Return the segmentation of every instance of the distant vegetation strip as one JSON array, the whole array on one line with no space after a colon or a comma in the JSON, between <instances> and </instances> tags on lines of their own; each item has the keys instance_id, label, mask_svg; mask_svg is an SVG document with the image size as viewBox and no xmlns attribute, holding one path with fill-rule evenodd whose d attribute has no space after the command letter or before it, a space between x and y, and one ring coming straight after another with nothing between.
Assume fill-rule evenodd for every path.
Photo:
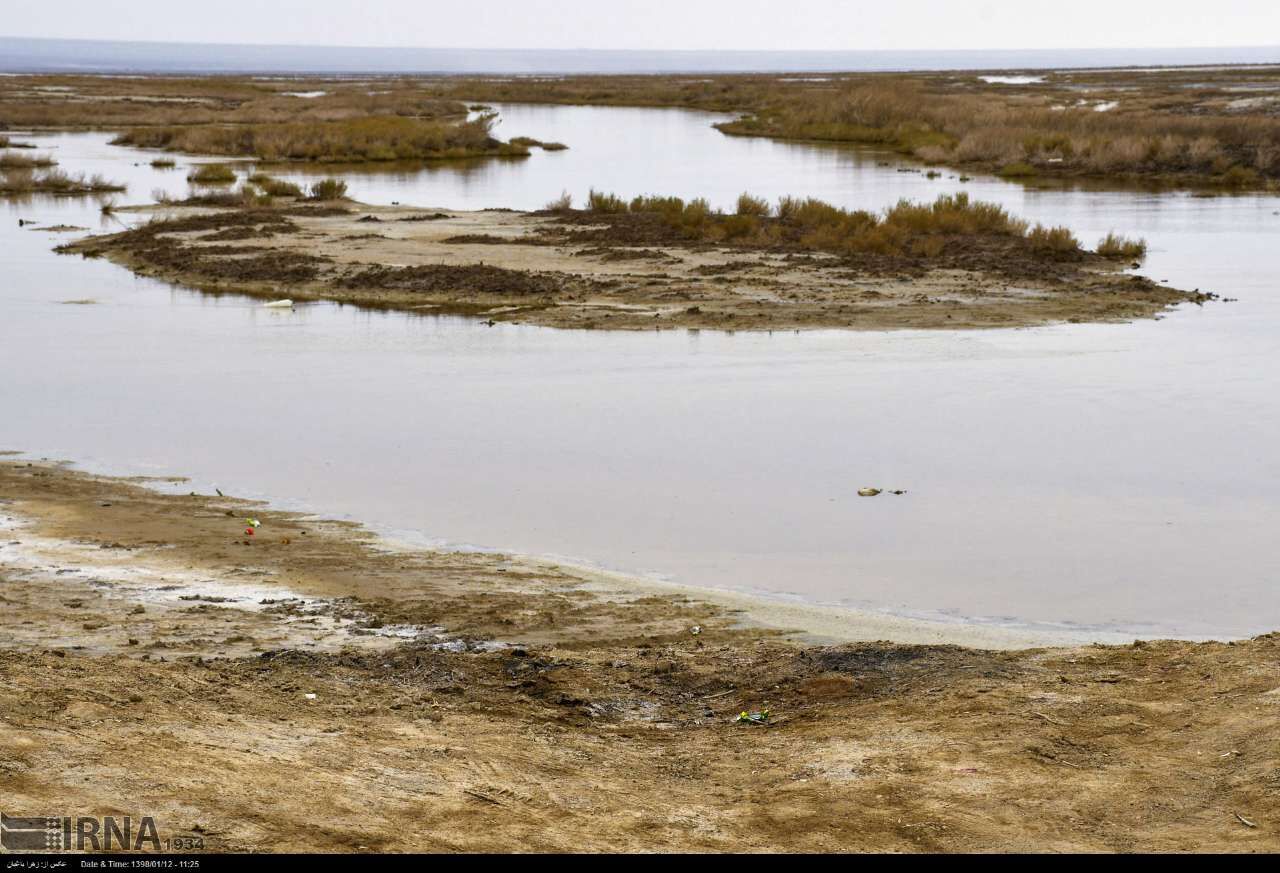
<instances>
[{"instance_id":1,"label":"distant vegetation strip","mask_svg":"<svg viewBox=\"0 0 1280 873\"><path fill-rule=\"evenodd\" d=\"M353 162L450 159L490 156L528 156L528 147L502 142L491 135L492 118L487 116L460 122L429 121L391 116L316 123L306 122L229 126L220 125L135 128L114 139L115 144L171 150L188 153L251 157L271 161Z\"/></svg>"},{"instance_id":2,"label":"distant vegetation strip","mask_svg":"<svg viewBox=\"0 0 1280 873\"><path fill-rule=\"evenodd\" d=\"M121 192L127 190L124 184L109 180L99 175L70 174L58 169L35 171L31 169L0 170L0 195L13 195L35 193L70 195Z\"/></svg>"},{"instance_id":3,"label":"distant vegetation strip","mask_svg":"<svg viewBox=\"0 0 1280 873\"><path fill-rule=\"evenodd\" d=\"M714 125L726 134L871 145L894 150L926 162L996 172L1011 178L1076 176L1218 185L1239 188L1276 188L1280 175L1280 70L1227 70L1075 71L1045 74L1018 85L983 82L977 74L841 74L799 77L750 75L684 76L582 76L556 80L533 78L439 80L435 92L440 98L592 105L664 106L737 113L740 117Z\"/></svg>"}]
</instances>

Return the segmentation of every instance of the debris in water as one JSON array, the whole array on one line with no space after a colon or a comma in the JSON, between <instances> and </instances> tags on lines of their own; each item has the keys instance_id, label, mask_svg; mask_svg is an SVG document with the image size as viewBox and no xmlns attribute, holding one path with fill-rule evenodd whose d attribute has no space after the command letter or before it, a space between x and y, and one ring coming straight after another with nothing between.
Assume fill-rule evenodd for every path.
<instances>
[{"instance_id":1,"label":"debris in water","mask_svg":"<svg viewBox=\"0 0 1280 873\"><path fill-rule=\"evenodd\" d=\"M881 489L872 487L859 488L858 493L859 496L868 497L873 497L878 495L881 493Z\"/></svg>"},{"instance_id":2,"label":"debris in water","mask_svg":"<svg viewBox=\"0 0 1280 873\"><path fill-rule=\"evenodd\" d=\"M281 299L279 300L271 301L263 304L264 308L291 308L295 305L291 299Z\"/></svg>"}]
</instances>

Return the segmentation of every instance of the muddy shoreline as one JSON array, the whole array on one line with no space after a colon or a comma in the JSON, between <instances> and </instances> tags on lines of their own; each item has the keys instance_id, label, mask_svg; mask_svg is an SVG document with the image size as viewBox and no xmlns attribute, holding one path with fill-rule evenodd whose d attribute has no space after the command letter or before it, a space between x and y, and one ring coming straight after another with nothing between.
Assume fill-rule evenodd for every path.
<instances>
[{"instance_id":1,"label":"muddy shoreline","mask_svg":"<svg viewBox=\"0 0 1280 873\"><path fill-rule=\"evenodd\" d=\"M62 253L107 258L138 273L214 293L239 293L265 299L324 300L425 313L463 314L491 322L512 322L564 328L628 330L679 328L742 330L815 329L964 329L1026 326L1062 322L1107 322L1156 317L1175 305L1213 300L1213 295L1177 290L1121 270L1127 266L1087 253L1068 259L1034 255L1019 241L974 238L953 241L954 253L941 258L843 257L785 249L679 242L642 217L619 218L492 210L471 212L342 203L240 209L193 206L136 207L160 220L117 234L91 236L59 248Z\"/></svg>"},{"instance_id":2,"label":"muddy shoreline","mask_svg":"<svg viewBox=\"0 0 1280 873\"><path fill-rule=\"evenodd\" d=\"M89 476L56 464L0 461L0 760L7 805L155 815L162 837L199 836L214 851L579 850L1277 850L1280 635L1232 643L1155 642L1008 650L875 642L814 646L687 594L609 590L571 570L502 555L398 551L359 528L216 495L162 494L141 481ZM738 712L767 710L768 726L734 723Z\"/></svg>"}]
</instances>

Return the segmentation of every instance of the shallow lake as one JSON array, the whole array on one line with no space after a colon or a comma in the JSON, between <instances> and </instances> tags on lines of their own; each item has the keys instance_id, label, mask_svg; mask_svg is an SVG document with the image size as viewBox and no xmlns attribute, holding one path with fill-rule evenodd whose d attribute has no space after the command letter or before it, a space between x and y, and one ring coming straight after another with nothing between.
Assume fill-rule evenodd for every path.
<instances>
[{"instance_id":1,"label":"shallow lake","mask_svg":"<svg viewBox=\"0 0 1280 873\"><path fill-rule=\"evenodd\" d=\"M193 477L193 485L356 519L419 541L549 554L690 583L926 616L1151 634L1241 635L1280 627L1280 265L1280 197L1026 189L991 177L930 179L894 158L851 149L725 137L710 128L711 116L672 110L502 106L501 136L525 135L567 143L570 150L469 166L344 172L357 199L454 208L537 207L568 189L581 202L588 188L700 196L728 206L738 193L811 195L865 209L964 189L1034 220L1068 225L1090 244L1110 229L1145 236L1152 247L1143 274L1239 300L1179 309L1160 321L975 332L592 333L315 305L278 313L245 298L205 296L140 278L104 262L54 255L50 247L71 235L17 227L18 218L99 229L122 219L100 217L95 200L0 202L0 447L71 460L96 471ZM32 136L70 171L102 172L131 186L120 202L147 202L156 187L182 194L189 158L168 172L147 166L152 154L112 147L104 133ZM866 485L908 490L904 496L857 497Z\"/></svg>"}]
</instances>

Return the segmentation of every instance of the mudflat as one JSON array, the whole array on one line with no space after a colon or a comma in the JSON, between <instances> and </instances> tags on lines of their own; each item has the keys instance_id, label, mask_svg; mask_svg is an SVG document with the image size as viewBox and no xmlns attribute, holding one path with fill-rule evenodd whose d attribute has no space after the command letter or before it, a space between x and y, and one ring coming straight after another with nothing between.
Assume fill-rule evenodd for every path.
<instances>
[{"instance_id":1,"label":"mudflat","mask_svg":"<svg viewBox=\"0 0 1280 873\"><path fill-rule=\"evenodd\" d=\"M12 808L155 816L162 837L198 837L217 851L494 850L1276 850L1280 759L1280 634L1233 642L1006 649L871 642L818 646L706 600L603 582L571 568L505 555L398 549L354 524L301 516L220 495L163 493L144 481L107 478L17 459L0 462L0 624L9 647L0 652L0 775ZM764 723L734 721L745 710Z\"/></svg>"},{"instance_id":2,"label":"mudflat","mask_svg":"<svg viewBox=\"0 0 1280 873\"><path fill-rule=\"evenodd\" d=\"M486 320L589 329L709 328L739 330L831 328L883 330L901 328L955 329L1022 326L1059 322L1118 321L1154 317L1176 304L1211 300L1214 295L1177 290L1124 270L1132 265L1079 249L1057 254L1034 250L1023 236L956 235L935 241L938 251L929 255L832 253L787 246L687 240L651 214L596 215L590 212L455 211L341 202L325 204L287 203L264 207L218 208L196 205L140 207L156 219L120 233L92 236L62 247L59 251L111 259L137 272L207 291L303 301L328 300L430 313L468 314Z\"/></svg>"}]
</instances>

